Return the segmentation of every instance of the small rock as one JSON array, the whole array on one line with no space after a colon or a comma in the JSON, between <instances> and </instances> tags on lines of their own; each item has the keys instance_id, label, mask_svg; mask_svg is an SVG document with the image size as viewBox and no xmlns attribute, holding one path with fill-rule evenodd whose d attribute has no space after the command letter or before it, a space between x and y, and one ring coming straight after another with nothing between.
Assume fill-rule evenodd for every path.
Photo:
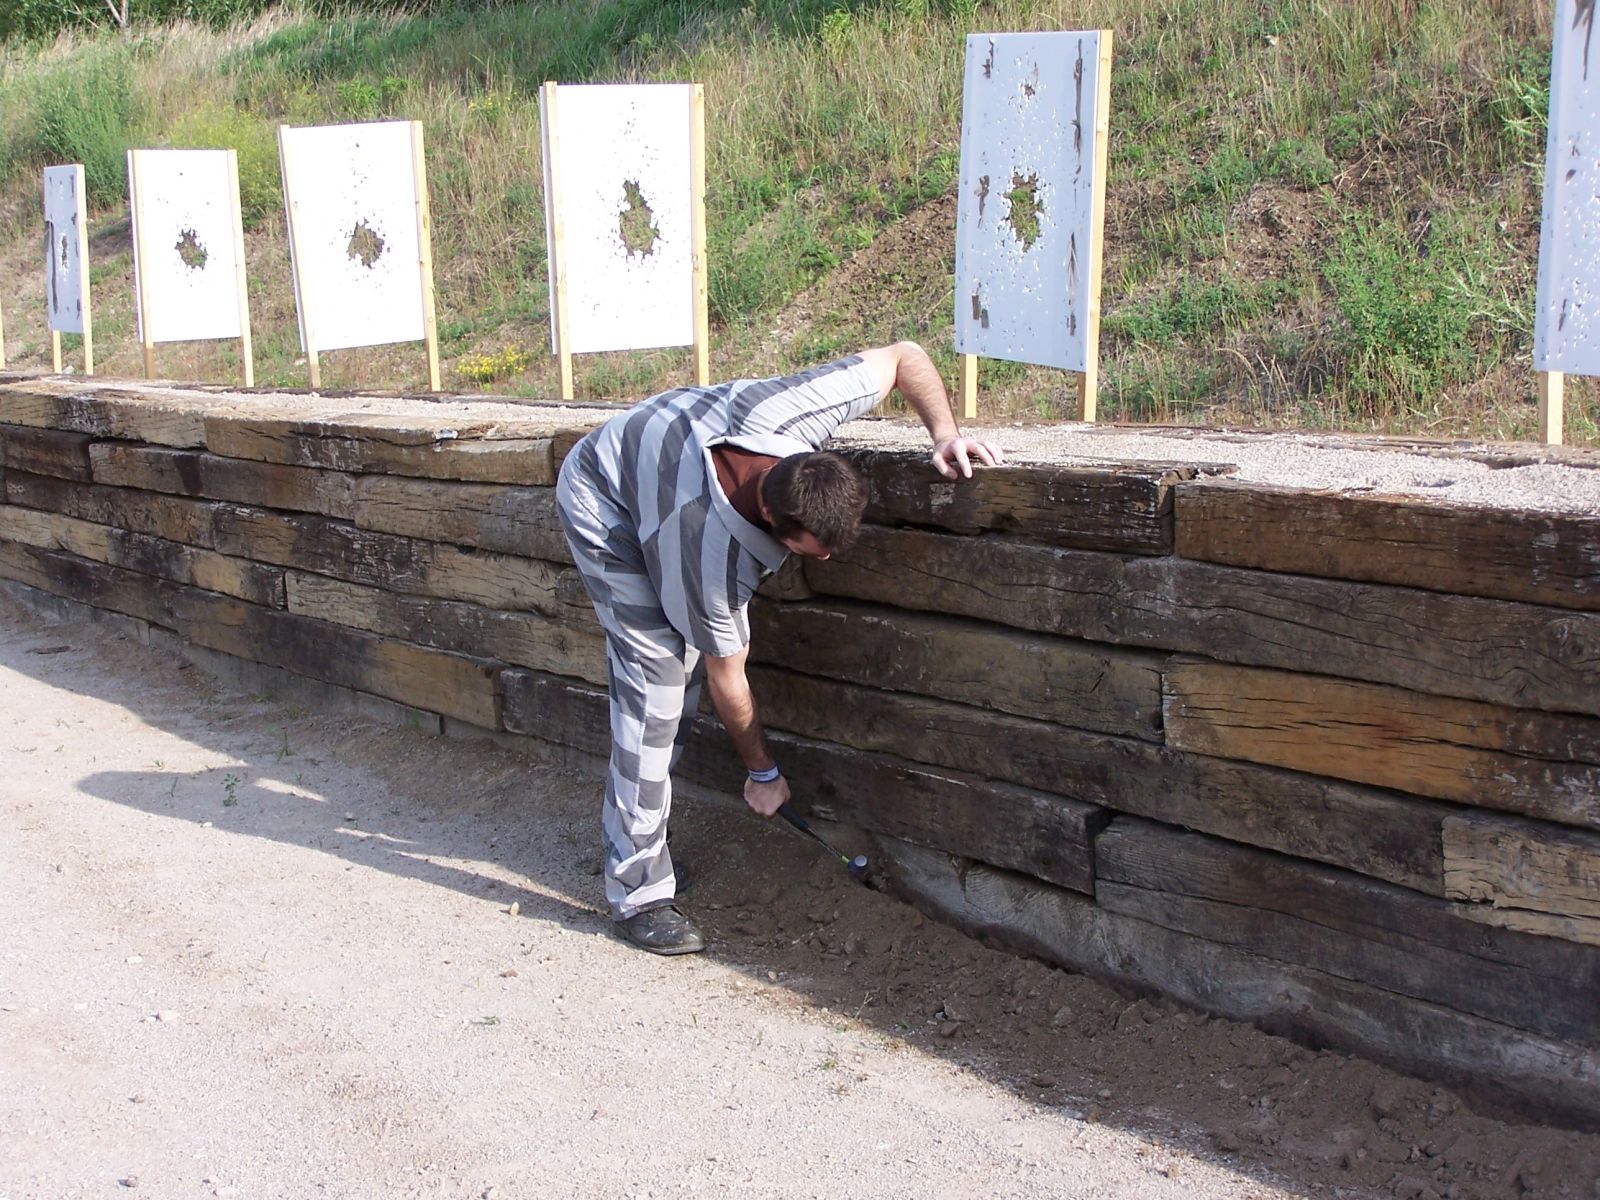
<instances>
[{"instance_id":1,"label":"small rock","mask_svg":"<svg viewBox=\"0 0 1600 1200\"><path fill-rule=\"evenodd\" d=\"M518 972L513 968L502 971L499 975L503 978L514 978L518 977Z\"/></svg>"},{"instance_id":2,"label":"small rock","mask_svg":"<svg viewBox=\"0 0 1600 1200\"><path fill-rule=\"evenodd\" d=\"M136 954L125 957L125 963L130 964L139 964L143 961L142 956Z\"/></svg>"},{"instance_id":3,"label":"small rock","mask_svg":"<svg viewBox=\"0 0 1600 1200\"><path fill-rule=\"evenodd\" d=\"M1381 1118L1393 1115L1402 1105L1405 1098L1405 1088L1399 1081L1386 1079L1378 1082L1374 1087L1370 1100L1371 1110L1375 1118Z\"/></svg>"},{"instance_id":4,"label":"small rock","mask_svg":"<svg viewBox=\"0 0 1600 1200\"><path fill-rule=\"evenodd\" d=\"M137 1187L139 1180L136 1175L129 1175L118 1180L119 1185L126 1188L133 1188Z\"/></svg>"},{"instance_id":5,"label":"small rock","mask_svg":"<svg viewBox=\"0 0 1600 1200\"><path fill-rule=\"evenodd\" d=\"M481 1200L497 1200L500 1194L498 1189L494 1186L490 1186L481 1193Z\"/></svg>"},{"instance_id":6,"label":"small rock","mask_svg":"<svg viewBox=\"0 0 1600 1200\"><path fill-rule=\"evenodd\" d=\"M221 1200L235 1200L240 1194L239 1188L229 1185L225 1185L214 1189L213 1195Z\"/></svg>"},{"instance_id":7,"label":"small rock","mask_svg":"<svg viewBox=\"0 0 1600 1200\"><path fill-rule=\"evenodd\" d=\"M766 974L767 979L772 982L776 982L778 977L776 972L769 970Z\"/></svg>"},{"instance_id":8,"label":"small rock","mask_svg":"<svg viewBox=\"0 0 1600 1200\"><path fill-rule=\"evenodd\" d=\"M1241 1142L1237 1135L1231 1130L1216 1130L1211 1137L1212 1143L1217 1150L1224 1153L1236 1153L1241 1147Z\"/></svg>"},{"instance_id":9,"label":"small rock","mask_svg":"<svg viewBox=\"0 0 1600 1200\"><path fill-rule=\"evenodd\" d=\"M966 1019L967 1013L963 1005L954 1000L948 999L943 1004L942 1011L947 1021L958 1022Z\"/></svg>"},{"instance_id":10,"label":"small rock","mask_svg":"<svg viewBox=\"0 0 1600 1200\"><path fill-rule=\"evenodd\" d=\"M179 1012L172 1010L161 1010L154 1015L156 1020L163 1023L176 1023L180 1018Z\"/></svg>"},{"instance_id":11,"label":"small rock","mask_svg":"<svg viewBox=\"0 0 1600 1200\"><path fill-rule=\"evenodd\" d=\"M1144 1028L1147 1023L1137 1004L1128 1007L1121 1012L1114 1021L1113 1026L1116 1032L1123 1033Z\"/></svg>"},{"instance_id":12,"label":"small rock","mask_svg":"<svg viewBox=\"0 0 1600 1200\"><path fill-rule=\"evenodd\" d=\"M508 907L507 911L510 916L517 916L520 912L520 902L513 901Z\"/></svg>"},{"instance_id":13,"label":"small rock","mask_svg":"<svg viewBox=\"0 0 1600 1200\"><path fill-rule=\"evenodd\" d=\"M353 812L346 812L343 817L344 821L349 822L353 822L357 819Z\"/></svg>"},{"instance_id":14,"label":"small rock","mask_svg":"<svg viewBox=\"0 0 1600 1200\"><path fill-rule=\"evenodd\" d=\"M1096 1093L1099 1100L1107 1100L1111 1099L1113 1094L1110 1089L1101 1089Z\"/></svg>"},{"instance_id":15,"label":"small rock","mask_svg":"<svg viewBox=\"0 0 1600 1200\"><path fill-rule=\"evenodd\" d=\"M950 1038L956 1035L962 1027L961 1021L948 1020L941 1024L938 1030L939 1036L945 1038Z\"/></svg>"}]
</instances>

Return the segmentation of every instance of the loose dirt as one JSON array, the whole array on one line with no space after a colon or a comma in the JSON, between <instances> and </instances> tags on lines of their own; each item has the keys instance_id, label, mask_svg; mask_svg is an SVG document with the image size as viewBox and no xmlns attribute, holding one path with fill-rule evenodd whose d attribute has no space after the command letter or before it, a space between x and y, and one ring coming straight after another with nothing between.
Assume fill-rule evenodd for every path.
<instances>
[{"instance_id":1,"label":"loose dirt","mask_svg":"<svg viewBox=\"0 0 1600 1200\"><path fill-rule=\"evenodd\" d=\"M486 741L439 739L221 689L197 668L96 622L49 623L0 599L0 924L0 1198L159 1197L891 1196L1577 1198L1600 1197L1600 1138L1478 1116L1446 1090L988 949L849 879L809 843L730 804L683 797L673 847L693 877L684 905L712 935L710 954L662 961L616 941L599 903L595 773Z\"/></svg>"}]
</instances>

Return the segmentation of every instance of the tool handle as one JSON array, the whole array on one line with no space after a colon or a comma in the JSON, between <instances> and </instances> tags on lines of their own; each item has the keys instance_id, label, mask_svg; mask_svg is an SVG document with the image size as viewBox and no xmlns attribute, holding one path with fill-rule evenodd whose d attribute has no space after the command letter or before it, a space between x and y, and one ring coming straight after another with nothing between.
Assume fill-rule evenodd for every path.
<instances>
[{"instance_id":1,"label":"tool handle","mask_svg":"<svg viewBox=\"0 0 1600 1200\"><path fill-rule=\"evenodd\" d=\"M784 803L776 813L797 829L805 833L812 833L807 821L790 807L788 803Z\"/></svg>"}]
</instances>

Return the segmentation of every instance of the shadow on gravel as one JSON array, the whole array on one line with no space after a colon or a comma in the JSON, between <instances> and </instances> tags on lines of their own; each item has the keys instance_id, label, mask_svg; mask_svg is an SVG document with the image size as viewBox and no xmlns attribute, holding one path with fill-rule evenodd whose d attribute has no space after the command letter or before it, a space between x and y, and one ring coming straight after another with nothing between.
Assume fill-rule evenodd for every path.
<instances>
[{"instance_id":1,"label":"shadow on gravel","mask_svg":"<svg viewBox=\"0 0 1600 1200\"><path fill-rule=\"evenodd\" d=\"M727 802L681 797L674 825L674 853L691 880L681 904L711 935L711 957L772 988L821 1025L870 1028L892 1049L913 1049L959 1066L1062 1120L1104 1122L1140 1135L1148 1170L1168 1182L1181 1174L1180 1149L1261 1181L1309 1195L1483 1200L1600 1197L1600 1138L1497 1121L1470 1112L1453 1093L1344 1055L1310 1051L1242 1024L1212 1018L986 947L853 880L814 844ZM519 904L522 917L610 937L597 874L599 763L490 742L435 738L225 690L200 669L99 624L43 625L30 614L0 635L0 666L125 706L149 724L238 764L196 772L111 769L77 781L84 792L144 811L307 848L502 905ZM828 1057L811 1067L846 1092L864 1079L852 1063ZM380 782L343 795L326 790L329 779L368 776ZM830 832L847 854L871 849L844 829Z\"/></svg>"}]
</instances>

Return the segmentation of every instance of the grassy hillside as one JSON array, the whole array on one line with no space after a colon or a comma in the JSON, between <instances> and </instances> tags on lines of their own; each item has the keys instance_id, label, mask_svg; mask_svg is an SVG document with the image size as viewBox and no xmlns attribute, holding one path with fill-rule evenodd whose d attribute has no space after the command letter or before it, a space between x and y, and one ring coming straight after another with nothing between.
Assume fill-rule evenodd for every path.
<instances>
[{"instance_id":1,"label":"grassy hillside","mask_svg":"<svg viewBox=\"0 0 1600 1200\"><path fill-rule=\"evenodd\" d=\"M541 81L698 80L707 86L713 371L719 376L772 372L874 341L915 336L952 372L953 242L963 40L967 31L1110 27L1114 32L1101 410L1105 419L1329 427L1497 437L1530 437L1535 413L1529 330L1536 262L1551 17L1549 0L1092 0L1079 4L957 0L697 0L569 0L412 16L309 16L287 8L221 32L184 25L0 50L0 291L13 363L48 361L37 253L38 167L53 161L84 161L91 186L97 366L137 375L122 154L127 145L233 146L240 150L260 381L302 387L277 174L274 126L391 117L421 118L427 130L443 352L452 386L511 394L551 395L536 92ZM1057 372L991 361L982 374L984 415L1046 417L1072 411L1073 382ZM686 350L580 358L582 395L628 399L687 378ZM420 352L402 348L329 354L326 386L415 388L424 377ZM160 347L162 374L223 379L233 367L227 347ZM1576 380L1569 392L1569 439L1600 441L1594 402Z\"/></svg>"}]
</instances>

